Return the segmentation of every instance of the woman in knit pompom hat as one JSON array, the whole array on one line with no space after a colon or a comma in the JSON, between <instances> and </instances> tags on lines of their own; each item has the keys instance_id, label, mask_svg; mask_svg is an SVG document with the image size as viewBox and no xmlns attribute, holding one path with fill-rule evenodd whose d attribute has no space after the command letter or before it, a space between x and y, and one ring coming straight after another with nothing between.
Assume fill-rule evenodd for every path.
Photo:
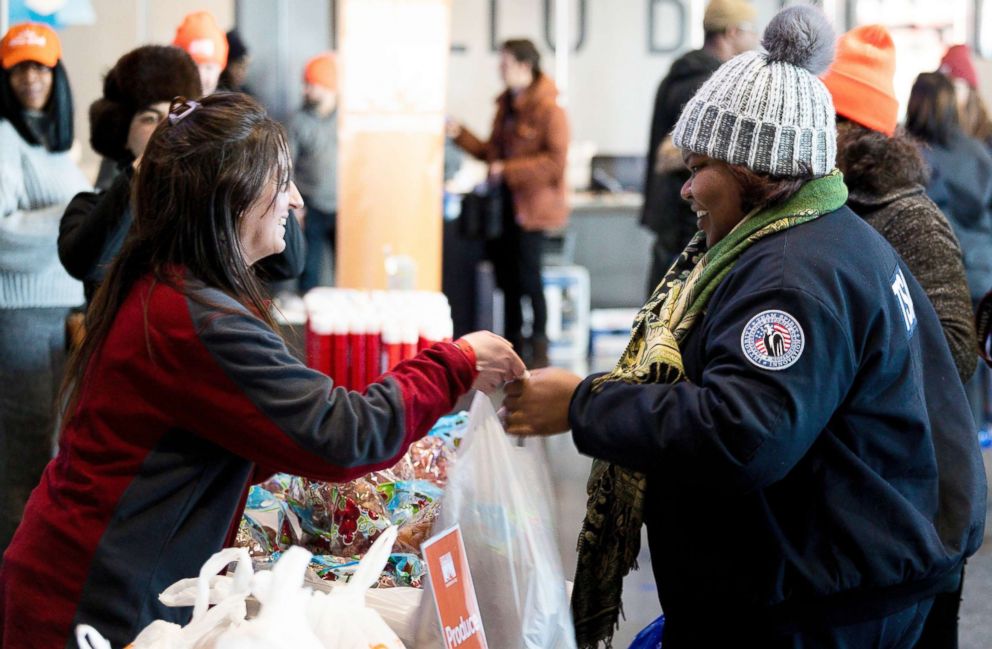
<instances>
[{"instance_id":1,"label":"woman in knit pompom hat","mask_svg":"<svg viewBox=\"0 0 992 649\"><path fill-rule=\"evenodd\" d=\"M673 134L691 175L682 190L701 227L634 321L631 341L612 372L582 379L561 369L538 370L505 391L509 433L546 435L570 429L579 451L596 458L588 486L588 508L581 534L572 606L580 648L608 645L620 613L622 580L637 560L642 526L646 524L659 599L665 614L664 649L711 647L814 648L868 647L898 649L912 646L936 594L956 579L962 559L981 544L985 492L984 471L960 381L933 307L898 255L879 234L845 206L848 191L835 167L835 111L828 91L818 78L833 58L834 34L820 10L804 5L783 9L770 23L763 37L764 52L743 53L722 65L687 104ZM939 471L953 462L953 475Z\"/></svg>"}]
</instances>

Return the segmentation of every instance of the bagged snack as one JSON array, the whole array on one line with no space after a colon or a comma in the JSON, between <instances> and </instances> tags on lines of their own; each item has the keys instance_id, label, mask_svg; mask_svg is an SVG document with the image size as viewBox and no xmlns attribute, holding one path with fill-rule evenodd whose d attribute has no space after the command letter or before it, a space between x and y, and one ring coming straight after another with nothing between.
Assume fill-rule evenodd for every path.
<instances>
[{"instance_id":1,"label":"bagged snack","mask_svg":"<svg viewBox=\"0 0 992 649\"><path fill-rule=\"evenodd\" d=\"M363 555L378 536L390 523L382 502L374 486L365 478L342 484L314 481L304 478L294 478L287 496L288 505L299 517L302 528L307 534L306 545L313 553L340 556Z\"/></svg>"}]
</instances>

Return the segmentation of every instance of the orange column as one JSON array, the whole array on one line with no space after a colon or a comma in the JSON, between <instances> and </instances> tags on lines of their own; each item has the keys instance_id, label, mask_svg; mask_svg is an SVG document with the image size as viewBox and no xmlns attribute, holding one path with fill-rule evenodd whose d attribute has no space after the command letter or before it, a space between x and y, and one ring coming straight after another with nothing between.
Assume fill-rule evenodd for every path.
<instances>
[{"instance_id":1,"label":"orange column","mask_svg":"<svg viewBox=\"0 0 992 649\"><path fill-rule=\"evenodd\" d=\"M388 254L409 256L416 263L416 289L441 290L442 197L445 97L450 30L450 0L344 0L338 4L340 29L339 194L336 269L337 286L364 289L386 288L385 258Z\"/></svg>"}]
</instances>

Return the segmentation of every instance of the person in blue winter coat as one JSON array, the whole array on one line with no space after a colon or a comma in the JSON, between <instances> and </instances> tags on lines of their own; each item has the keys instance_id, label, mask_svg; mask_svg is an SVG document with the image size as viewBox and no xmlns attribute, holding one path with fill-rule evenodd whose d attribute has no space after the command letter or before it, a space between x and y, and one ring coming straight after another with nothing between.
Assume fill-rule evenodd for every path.
<instances>
[{"instance_id":1,"label":"person in blue winter coat","mask_svg":"<svg viewBox=\"0 0 992 649\"><path fill-rule=\"evenodd\" d=\"M698 232L635 319L630 343L613 371L584 378L556 369L538 371L507 388L506 417L509 433L547 435L569 430L579 451L594 458L572 601L579 647L594 647L611 637L620 612L623 576L635 565L642 524L647 526L652 565L665 618L663 645L666 649L713 647L908 649L917 640L936 594L957 588L962 563L982 542L985 506L985 473L960 379L933 306L901 259L880 234L845 206L848 192L835 166L835 109L819 75L832 61L834 36L822 12L810 6L793 6L776 15L763 36L764 52L743 53L721 66L685 107L672 136L691 174L682 191L698 219Z\"/></svg>"}]
</instances>

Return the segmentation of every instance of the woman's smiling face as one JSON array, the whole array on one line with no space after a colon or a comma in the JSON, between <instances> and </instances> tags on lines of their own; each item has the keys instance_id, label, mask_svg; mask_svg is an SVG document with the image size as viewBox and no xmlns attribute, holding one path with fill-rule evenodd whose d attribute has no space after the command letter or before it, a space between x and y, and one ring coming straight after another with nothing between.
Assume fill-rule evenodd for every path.
<instances>
[{"instance_id":1,"label":"woman's smiling face","mask_svg":"<svg viewBox=\"0 0 992 649\"><path fill-rule=\"evenodd\" d=\"M681 189L681 197L688 202L697 216L697 226L705 232L707 247L712 247L726 236L746 215L742 207L741 187L726 162L701 154L690 152L683 152L683 159L691 175Z\"/></svg>"}]
</instances>

